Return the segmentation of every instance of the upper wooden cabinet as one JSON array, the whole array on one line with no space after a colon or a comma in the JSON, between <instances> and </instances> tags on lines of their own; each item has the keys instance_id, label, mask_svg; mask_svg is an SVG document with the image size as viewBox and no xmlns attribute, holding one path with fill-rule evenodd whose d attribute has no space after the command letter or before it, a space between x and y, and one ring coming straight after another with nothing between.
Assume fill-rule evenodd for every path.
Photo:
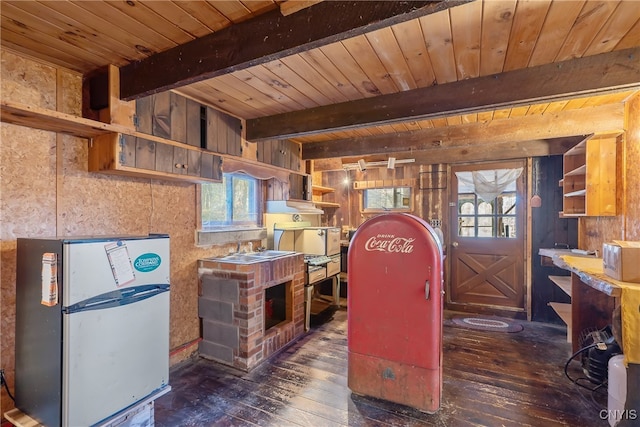
<instances>
[{"instance_id":1,"label":"upper wooden cabinet","mask_svg":"<svg viewBox=\"0 0 640 427\"><path fill-rule=\"evenodd\" d=\"M216 155L197 148L186 145L182 147L176 144L165 143L137 136L115 133L95 137L89 147L89 158L88 165L89 171L137 177L145 177L195 182L220 182L222 178L221 164L222 158Z\"/></svg>"},{"instance_id":2,"label":"upper wooden cabinet","mask_svg":"<svg viewBox=\"0 0 640 427\"><path fill-rule=\"evenodd\" d=\"M605 137L593 137L581 142L566 152L563 157L563 178L561 182L563 190L563 206L562 217L594 216L616 216L616 136L607 136Z\"/></svg>"},{"instance_id":3,"label":"upper wooden cabinet","mask_svg":"<svg viewBox=\"0 0 640 427\"><path fill-rule=\"evenodd\" d=\"M204 148L222 154L227 154L235 156L242 156L242 138L241 140L242 125L240 120L236 118L223 113L208 106L206 112L206 139Z\"/></svg>"},{"instance_id":4,"label":"upper wooden cabinet","mask_svg":"<svg viewBox=\"0 0 640 427\"><path fill-rule=\"evenodd\" d=\"M265 140L257 143L257 160L271 165L288 169L299 172L302 164L301 155L301 148L300 144L289 140Z\"/></svg>"}]
</instances>

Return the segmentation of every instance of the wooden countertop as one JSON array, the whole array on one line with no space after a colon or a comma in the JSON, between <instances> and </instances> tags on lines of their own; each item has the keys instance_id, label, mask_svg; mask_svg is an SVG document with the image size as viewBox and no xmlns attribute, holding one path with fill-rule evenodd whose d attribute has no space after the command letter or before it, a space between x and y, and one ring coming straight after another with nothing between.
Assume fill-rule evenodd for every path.
<instances>
[{"instance_id":1,"label":"wooden countertop","mask_svg":"<svg viewBox=\"0 0 640 427\"><path fill-rule=\"evenodd\" d=\"M577 256L572 252L570 256L564 249L554 253L546 249L545 254L550 253L555 265L569 271L579 277L580 281L590 287L609 295L620 299L622 322L622 332L625 361L629 363L640 364L640 314L638 310L640 303L640 283L622 282L607 276L603 271L603 259L592 256Z\"/></svg>"}]
</instances>

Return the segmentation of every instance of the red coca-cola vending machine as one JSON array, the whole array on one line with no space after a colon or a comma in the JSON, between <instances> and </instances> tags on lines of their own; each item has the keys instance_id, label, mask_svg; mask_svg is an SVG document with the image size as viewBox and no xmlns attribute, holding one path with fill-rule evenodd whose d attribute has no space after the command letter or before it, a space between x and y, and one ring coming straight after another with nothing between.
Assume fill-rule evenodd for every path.
<instances>
[{"instance_id":1,"label":"red coca-cola vending machine","mask_svg":"<svg viewBox=\"0 0 640 427\"><path fill-rule=\"evenodd\" d=\"M436 412L440 406L442 383L442 323L443 303L442 246L433 229L422 219L409 214L391 213L374 217L362 224L352 238L348 253L348 386L354 393L383 399L402 404L430 413Z\"/></svg>"}]
</instances>

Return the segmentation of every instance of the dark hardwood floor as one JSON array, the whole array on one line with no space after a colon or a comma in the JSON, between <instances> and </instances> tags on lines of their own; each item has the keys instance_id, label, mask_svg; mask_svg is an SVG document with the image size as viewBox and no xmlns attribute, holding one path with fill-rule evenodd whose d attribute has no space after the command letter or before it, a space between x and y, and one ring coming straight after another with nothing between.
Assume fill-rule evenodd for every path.
<instances>
[{"instance_id":1,"label":"dark hardwood floor","mask_svg":"<svg viewBox=\"0 0 640 427\"><path fill-rule=\"evenodd\" d=\"M484 332L470 330L453 325L446 313L444 330L444 373L442 406L436 414L426 414L411 408L372 398L352 394L347 386L347 312L340 308L332 319L315 327L302 338L249 373L241 372L201 358L185 361L171 370L170 381L172 391L155 401L155 422L157 426L315 426L385 426L389 425L472 426L608 426L608 422L599 418L600 410L606 407L606 395L596 395L570 382L564 374L564 365L571 353L563 328L551 325L524 322L524 331L516 333ZM579 376L580 366L576 360L570 365L573 376Z\"/></svg>"}]
</instances>

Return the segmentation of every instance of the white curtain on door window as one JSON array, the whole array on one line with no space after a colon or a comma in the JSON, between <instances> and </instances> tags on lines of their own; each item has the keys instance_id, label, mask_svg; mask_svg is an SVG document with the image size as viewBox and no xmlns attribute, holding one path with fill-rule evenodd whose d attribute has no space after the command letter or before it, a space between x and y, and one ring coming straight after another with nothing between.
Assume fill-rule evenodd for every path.
<instances>
[{"instance_id":1,"label":"white curtain on door window","mask_svg":"<svg viewBox=\"0 0 640 427\"><path fill-rule=\"evenodd\" d=\"M522 174L523 167L513 169L504 169L476 171L471 172L471 177L469 177L469 172L456 172L457 179L465 185L473 188L474 193L478 195L480 198L489 203L495 199L499 195Z\"/></svg>"}]
</instances>

